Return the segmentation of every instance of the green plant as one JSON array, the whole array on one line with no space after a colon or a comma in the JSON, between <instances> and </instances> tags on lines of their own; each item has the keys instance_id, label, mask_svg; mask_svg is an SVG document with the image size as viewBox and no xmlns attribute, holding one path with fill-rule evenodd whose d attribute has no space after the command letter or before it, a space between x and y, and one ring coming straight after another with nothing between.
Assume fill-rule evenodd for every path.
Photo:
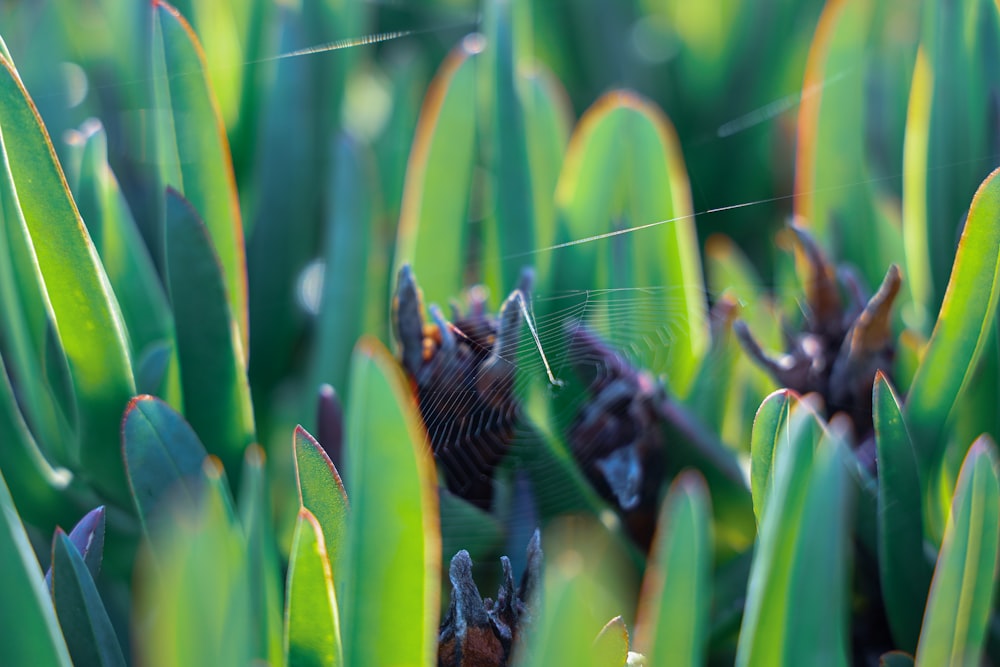
<instances>
[{"instance_id":1,"label":"green plant","mask_svg":"<svg viewBox=\"0 0 1000 667\"><path fill-rule=\"evenodd\" d=\"M549 9L516 0L491 0L471 26L481 30L460 38L429 33L394 33L394 19L355 3L55 3L37 18L27 5L4 8L5 36L20 42L10 50L0 41L0 664L466 664L482 646L483 660L521 665L738 664L1000 664L1000 625L995 622L999 537L997 274L1000 271L1000 179L991 150L1000 14L993 2L921 2L921 12L861 1L729 3L715 21L682 3L623 3L610 16L632 21L637 56L656 71L657 47L671 46L669 84L605 91L575 122L572 106L594 98L592 71L567 55L578 40L606 39L609 26L570 30ZM800 106L794 125L778 106L736 119L720 100L773 100L790 84ZM75 106L46 90L58 62L92 82L93 94ZM763 48L742 29L766 5L789 37ZM433 34L457 41L425 88ZM757 159L724 146L778 145L768 168L747 173ZM697 149L698 115L723 113L715 141ZM794 187L786 197L782 148L795 132ZM726 221L726 214L762 217L765 234ZM423 39L427 48L393 60L390 45ZM40 48L30 26L55 27L53 48ZM430 304L465 298L450 319ZM792 206L793 230L780 229L777 207ZM764 354L793 341L791 360ZM530 585L514 592L514 574L528 569ZM332 384L346 409L316 389ZM834 265L857 268L836 281Z\"/></svg>"}]
</instances>

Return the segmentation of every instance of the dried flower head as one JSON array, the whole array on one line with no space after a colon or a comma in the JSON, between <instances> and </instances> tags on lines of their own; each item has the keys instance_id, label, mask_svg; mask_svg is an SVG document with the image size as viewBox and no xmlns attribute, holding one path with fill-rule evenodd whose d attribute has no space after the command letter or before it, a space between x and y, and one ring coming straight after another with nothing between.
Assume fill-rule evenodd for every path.
<instances>
[{"instance_id":1,"label":"dried flower head","mask_svg":"<svg viewBox=\"0 0 1000 667\"><path fill-rule=\"evenodd\" d=\"M902 283L898 266L891 264L879 289L869 299L850 272L845 271L839 276L811 236L801 228L793 227L808 269L805 291L805 321L800 331L786 335L787 353L774 358L765 353L744 322L736 321L734 329L744 349L780 384L803 394L815 392L822 396L830 413L844 412L851 417L859 441L865 440L872 431L872 388L876 371L889 372L894 354L891 326L891 309ZM844 304L838 282L842 282L851 300Z\"/></svg>"},{"instance_id":2,"label":"dried flower head","mask_svg":"<svg viewBox=\"0 0 1000 667\"><path fill-rule=\"evenodd\" d=\"M527 547L527 566L519 586L515 589L510 561L506 556L501 557L503 578L495 600L488 598L483 599L472 576L472 561L467 551L459 551L452 559L449 571L449 577L452 587L449 609L440 627L438 662L439 667L506 667L519 638L532 619L531 607L532 599L540 581L543 554L540 545L540 534L536 529Z\"/></svg>"},{"instance_id":3,"label":"dried flower head","mask_svg":"<svg viewBox=\"0 0 1000 667\"><path fill-rule=\"evenodd\" d=\"M519 406L513 391L517 345L522 322L521 305L530 289L531 275L526 271L519 287L505 300L496 318L486 314L484 289L471 289L468 313L462 314L453 304L451 321L447 321L436 304L429 307L431 323L424 321L422 296L410 266L404 265L400 271L393 306L394 332L400 345L402 366L413 383L420 411L434 455L443 469L446 482L452 492L485 509L492 503L492 473L509 449L519 412Z\"/></svg>"}]
</instances>

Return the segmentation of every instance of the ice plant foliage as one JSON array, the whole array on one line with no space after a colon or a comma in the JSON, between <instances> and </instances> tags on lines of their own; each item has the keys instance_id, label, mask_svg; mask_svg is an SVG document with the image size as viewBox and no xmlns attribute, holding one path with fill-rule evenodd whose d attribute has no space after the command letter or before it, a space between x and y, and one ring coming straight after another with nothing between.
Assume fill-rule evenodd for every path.
<instances>
[{"instance_id":1,"label":"ice plant foliage","mask_svg":"<svg viewBox=\"0 0 1000 667\"><path fill-rule=\"evenodd\" d=\"M795 3L728 2L709 16L683 1L606 3L597 22L589 4L486 0L480 13L461 17L450 0L429 0L420 27L402 25L395 9L354 2L119 2L5 3L0 54L0 665L198 665L501 667L665 665L1000 665L997 583L1000 545L1000 362L996 326L1000 279L1000 179L996 151L1000 10L982 0ZM756 273L791 208L802 298L780 258L771 290ZM611 89L586 111L575 106L622 74L637 73L645 93ZM425 307L416 275L433 302L463 297L463 305ZM780 338L776 303L795 303ZM698 238L708 238L708 283L706 291ZM315 440L305 428L321 386ZM431 78L439 43L456 44Z\"/></svg>"}]
</instances>

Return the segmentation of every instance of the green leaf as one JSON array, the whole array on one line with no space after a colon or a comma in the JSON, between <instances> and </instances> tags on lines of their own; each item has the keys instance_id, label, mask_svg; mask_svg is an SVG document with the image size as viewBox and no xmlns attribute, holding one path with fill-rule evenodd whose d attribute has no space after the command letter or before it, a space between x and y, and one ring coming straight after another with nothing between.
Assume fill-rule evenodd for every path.
<instances>
[{"instance_id":1,"label":"green leaf","mask_svg":"<svg viewBox=\"0 0 1000 667\"><path fill-rule=\"evenodd\" d=\"M173 341L173 322L165 290L116 178L108 163L107 134L99 121L90 119L76 136L75 142L80 145L80 171L75 198L122 310L123 318L128 330L133 358L137 358L149 345L163 341Z\"/></svg>"},{"instance_id":2,"label":"green leaf","mask_svg":"<svg viewBox=\"0 0 1000 667\"><path fill-rule=\"evenodd\" d=\"M981 436L971 447L963 463L932 582L916 655L916 665L979 665L991 613L991 604L997 572L998 543L1000 539L1000 483L995 445L988 436Z\"/></svg>"},{"instance_id":3,"label":"green leaf","mask_svg":"<svg viewBox=\"0 0 1000 667\"><path fill-rule=\"evenodd\" d=\"M701 665L705 663L708 635L713 549L710 496L703 478L696 471L683 472L672 484L662 507L650 561L643 583L637 626L640 630L636 640L636 648L645 655L649 665Z\"/></svg>"},{"instance_id":4,"label":"green leaf","mask_svg":"<svg viewBox=\"0 0 1000 667\"><path fill-rule=\"evenodd\" d=\"M852 261L859 266L870 284L878 284L894 246L892 240L895 236L877 212L869 159L870 143L862 130L868 117L871 96L864 93L873 75L874 63L868 56L877 35L876 4L858 0L826 4L811 45L804 78L802 100L798 118L795 176L795 213L835 255ZM860 220L870 221L867 225L857 224Z\"/></svg>"},{"instance_id":5,"label":"green leaf","mask_svg":"<svg viewBox=\"0 0 1000 667\"><path fill-rule=\"evenodd\" d=\"M197 480L207 454L197 436L182 416L161 400L151 396L138 396L129 403L122 422L122 447L132 495L141 522L148 536L152 520L159 504L169 496L183 494L191 507L195 506L201 488Z\"/></svg>"},{"instance_id":6,"label":"green leaf","mask_svg":"<svg viewBox=\"0 0 1000 667\"><path fill-rule=\"evenodd\" d=\"M384 314L384 293L378 292L370 279L372 275L372 252L376 250L371 238L375 217L372 202L376 197L372 185L375 181L374 165L370 155L363 146L346 134L336 137L333 149L333 169L327 187L332 194L326 216L326 245L324 251L324 276L318 328L314 386L327 381L340 392L347 390L350 367L350 353L365 327L366 305L373 300L378 301Z\"/></svg>"},{"instance_id":7,"label":"green leaf","mask_svg":"<svg viewBox=\"0 0 1000 667\"><path fill-rule=\"evenodd\" d=\"M914 658L910 655L901 651L891 651L880 656L879 667L913 667L914 663Z\"/></svg>"},{"instance_id":8,"label":"green leaf","mask_svg":"<svg viewBox=\"0 0 1000 667\"><path fill-rule=\"evenodd\" d=\"M875 380L873 402L873 415L877 449L878 473L878 547L880 584L890 626L898 646L912 653L916 648L932 570L924 555L923 512L923 498L914 449L902 415L901 401L885 375L878 371Z\"/></svg>"},{"instance_id":9,"label":"green leaf","mask_svg":"<svg viewBox=\"0 0 1000 667\"><path fill-rule=\"evenodd\" d=\"M949 416L973 373L995 316L1000 294L1000 226L996 222L1000 214L1000 178L996 170L984 181L973 199L960 241L948 286L932 335L908 393L904 414L916 448L922 476L927 480L940 461L947 441L945 431Z\"/></svg>"},{"instance_id":10,"label":"green leaf","mask_svg":"<svg viewBox=\"0 0 1000 667\"><path fill-rule=\"evenodd\" d=\"M204 55L194 32L177 10L161 0L153 0L152 76L156 113L153 117L157 160L160 170L160 193L167 185L182 193L204 221L221 266L228 301L244 351L248 346L248 307L246 265L241 216L228 142L215 98L206 77Z\"/></svg>"},{"instance_id":11,"label":"green leaf","mask_svg":"<svg viewBox=\"0 0 1000 667\"><path fill-rule=\"evenodd\" d=\"M468 551L473 561L484 560L495 555L503 543L505 536L505 527L495 515L483 510L443 487L439 489L439 497L442 538L442 553L454 554L463 549Z\"/></svg>"},{"instance_id":12,"label":"green leaf","mask_svg":"<svg viewBox=\"0 0 1000 667\"><path fill-rule=\"evenodd\" d=\"M254 650L253 657L276 667L284 665L283 628L283 606L278 555L275 541L270 493L266 477L266 464L264 451L258 444L247 448L241 480L239 504L240 518L246 540L246 555L249 578L250 612L252 628L250 634Z\"/></svg>"},{"instance_id":13,"label":"green leaf","mask_svg":"<svg viewBox=\"0 0 1000 667\"><path fill-rule=\"evenodd\" d=\"M22 515L29 520L36 520L43 525L61 520L72 520L66 506L64 492L73 477L68 470L51 465L41 450L24 420L8 376L7 370L0 354L0 443L0 472L4 471L11 477L13 488L9 491L23 509Z\"/></svg>"},{"instance_id":14,"label":"green leaf","mask_svg":"<svg viewBox=\"0 0 1000 667\"><path fill-rule=\"evenodd\" d=\"M463 289L467 247L467 212L474 166L476 122L477 55L483 50L482 37L477 35L468 37L449 54L431 83L424 101L409 158L400 215L393 275L407 262L420 278L422 290L430 302L445 303Z\"/></svg>"},{"instance_id":15,"label":"green leaf","mask_svg":"<svg viewBox=\"0 0 1000 667\"><path fill-rule=\"evenodd\" d=\"M635 575L624 567L626 559L621 542L611 537L606 529L594 520L580 516L560 519L547 525L542 545L545 551L543 583L528 603L535 614L525 636L519 642L512 664L534 667L557 665L572 665L582 667L611 667L608 663L602 662L603 654L595 649L595 639L606 625L613 609L622 610L633 603L624 600L627 578Z\"/></svg>"},{"instance_id":16,"label":"green leaf","mask_svg":"<svg viewBox=\"0 0 1000 667\"><path fill-rule=\"evenodd\" d=\"M977 0L962 0L954 2L928 4L924 9L920 49L922 56L917 65L922 71L914 73L906 132L906 151L904 155L904 228L907 234L907 258L909 274L916 276L921 285L919 314L932 317L938 305L948 298L945 287L948 275L953 272L955 240L970 200L981 182L997 163L982 147L993 137L995 121L990 109L997 79L998 43L1000 31L996 4Z\"/></svg>"},{"instance_id":17,"label":"green leaf","mask_svg":"<svg viewBox=\"0 0 1000 667\"><path fill-rule=\"evenodd\" d=\"M285 643L288 667L314 667L344 665L344 659L337 605L330 559L324 543L323 531L318 521L307 508L301 506L295 528L288 570Z\"/></svg>"},{"instance_id":18,"label":"green leaf","mask_svg":"<svg viewBox=\"0 0 1000 667\"><path fill-rule=\"evenodd\" d=\"M66 182L43 124L16 71L8 60L0 57L0 134L21 211L49 297L61 344L69 361L80 415L80 460L91 482L110 497L125 502L127 495L121 459L113 444L116 425L134 387L126 335L118 305L73 201L68 192Z\"/></svg>"},{"instance_id":19,"label":"green leaf","mask_svg":"<svg viewBox=\"0 0 1000 667\"><path fill-rule=\"evenodd\" d=\"M492 169L494 193L497 246L500 256L499 286L516 285L525 261L524 254L535 250L535 226L534 203L524 107L522 103L516 75L518 64L515 54L515 41L514 0L494 0L486 5L487 37L493 69L492 148Z\"/></svg>"},{"instance_id":20,"label":"green leaf","mask_svg":"<svg viewBox=\"0 0 1000 667\"><path fill-rule=\"evenodd\" d=\"M597 332L608 336L624 317L639 324L653 308L660 327L670 333L670 354L653 362L651 371L666 372L674 392L684 397L709 343L702 275L688 179L676 134L665 115L649 102L628 91L611 91L596 102L580 121L571 140L555 194L563 225L564 247L555 249L553 290L597 290L648 287L653 294L597 314Z\"/></svg>"},{"instance_id":21,"label":"green leaf","mask_svg":"<svg viewBox=\"0 0 1000 667\"><path fill-rule=\"evenodd\" d=\"M524 114L524 121L530 168L533 216L535 224L534 239L537 248L546 248L556 243L557 219L554 195L569 140L573 119L572 111L567 93L555 75L541 63L535 63L530 67L519 67L518 87ZM543 285L549 285L552 254L543 252L521 260L524 264L533 263ZM514 281L503 284L511 285Z\"/></svg>"},{"instance_id":22,"label":"green leaf","mask_svg":"<svg viewBox=\"0 0 1000 667\"><path fill-rule=\"evenodd\" d=\"M789 596L786 602L786 623L783 640L784 646L782 665L831 664L848 665L850 645L850 555L853 544L851 524L853 505L853 493L848 466L852 453L847 446L846 433L838 434L832 429L824 435L816 451L814 463L806 485L798 535L794 544L794 565L789 577Z\"/></svg>"},{"instance_id":23,"label":"green leaf","mask_svg":"<svg viewBox=\"0 0 1000 667\"><path fill-rule=\"evenodd\" d=\"M126 665L122 650L105 608L84 558L67 535L57 528L53 544L52 598L74 665Z\"/></svg>"},{"instance_id":24,"label":"green leaf","mask_svg":"<svg viewBox=\"0 0 1000 667\"><path fill-rule=\"evenodd\" d=\"M345 464L351 500L344 571L349 573L340 598L346 665L434 665L436 660L441 560L435 468L408 387L395 360L377 341L364 338L355 351L348 413ZM392 641L385 641L385 629L392 628Z\"/></svg>"},{"instance_id":25,"label":"green leaf","mask_svg":"<svg viewBox=\"0 0 1000 667\"><path fill-rule=\"evenodd\" d=\"M150 534L149 549L144 550L137 566L136 600L133 606L133 621L137 626L154 628L137 645L137 662L151 666L250 664L256 647L250 636L259 629L252 619L250 585L245 539L236 518L221 466L216 459L208 457L194 481L202 491L193 503L180 495L168 500Z\"/></svg>"},{"instance_id":26,"label":"green leaf","mask_svg":"<svg viewBox=\"0 0 1000 667\"><path fill-rule=\"evenodd\" d=\"M168 188L166 196L167 216L166 239L168 284L175 317L185 416L211 452L220 456L229 471L238 471L245 448L254 441L254 418L246 372L245 351L240 342L237 326L226 299L223 274L205 226L195 210L178 192Z\"/></svg>"},{"instance_id":27,"label":"green leaf","mask_svg":"<svg viewBox=\"0 0 1000 667\"><path fill-rule=\"evenodd\" d=\"M775 449L779 438L787 427L790 409L794 395L790 390L781 389L768 396L761 405L754 418L751 445L750 476L754 513L759 525L767 492L772 480Z\"/></svg>"},{"instance_id":28,"label":"green leaf","mask_svg":"<svg viewBox=\"0 0 1000 667\"><path fill-rule=\"evenodd\" d=\"M816 415L807 402L798 402L793 408L775 443L771 480L763 506L737 653L736 665L777 664L812 664L822 654L834 664L846 664L846 609L844 595L846 588L846 547L848 532L848 477L841 436L825 433ZM825 632L818 636L815 629L823 627ZM802 625L808 618L815 625Z\"/></svg>"},{"instance_id":29,"label":"green leaf","mask_svg":"<svg viewBox=\"0 0 1000 667\"><path fill-rule=\"evenodd\" d=\"M629 637L626 625L621 616L616 616L607 623L594 640L593 649L596 663L608 667L621 667L625 665L628 658L629 648Z\"/></svg>"},{"instance_id":30,"label":"green leaf","mask_svg":"<svg viewBox=\"0 0 1000 667\"><path fill-rule=\"evenodd\" d=\"M12 665L48 665L68 667L72 665L66 643L60 631L55 612L44 582L43 575L8 490L2 474L0 474L0 561L5 565L0 571L0 587L4 592L0 599L0 627L17 629L5 633L5 640L0 643L0 663Z\"/></svg>"},{"instance_id":31,"label":"green leaf","mask_svg":"<svg viewBox=\"0 0 1000 667\"><path fill-rule=\"evenodd\" d=\"M330 564L339 581L348 574L340 569L343 549L347 533L349 501L338 471L323 448L303 427L299 426L295 430L293 440L296 479L298 490L300 507L308 510L322 528L326 552L329 554Z\"/></svg>"}]
</instances>

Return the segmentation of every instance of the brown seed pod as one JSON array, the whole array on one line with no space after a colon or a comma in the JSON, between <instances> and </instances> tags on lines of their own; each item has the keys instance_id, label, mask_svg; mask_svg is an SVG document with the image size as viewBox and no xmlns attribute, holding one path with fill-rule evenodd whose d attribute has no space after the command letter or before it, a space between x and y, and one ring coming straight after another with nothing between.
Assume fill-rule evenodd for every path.
<instances>
[{"instance_id":1,"label":"brown seed pod","mask_svg":"<svg viewBox=\"0 0 1000 667\"><path fill-rule=\"evenodd\" d=\"M452 492L484 509L489 509L493 494L493 472L508 451L518 418L519 406L513 391L517 344L522 322L522 305L530 288L531 274L525 273L520 286L505 300L496 318L486 314L483 289L470 289L470 307L464 315L453 305L453 321L448 321L436 305L429 306L430 324L424 321L421 293L409 265L404 265L400 271L393 306L394 332L399 343L402 366L413 383L419 408L434 455L443 469L446 482Z\"/></svg>"},{"instance_id":2,"label":"brown seed pod","mask_svg":"<svg viewBox=\"0 0 1000 667\"><path fill-rule=\"evenodd\" d=\"M461 550L453 557L449 570L449 577L452 587L449 609L440 627L438 662L439 667L506 667L519 638L532 619L532 599L540 581L543 554L540 545L540 534L536 529L527 547L527 566L519 586L515 588L510 560L505 556L501 558L503 578L495 600L482 597L472 575L472 561L467 551Z\"/></svg>"},{"instance_id":3,"label":"brown seed pod","mask_svg":"<svg viewBox=\"0 0 1000 667\"><path fill-rule=\"evenodd\" d=\"M805 320L800 331L787 334L787 349L783 355L772 357L763 350L742 320L734 323L734 330L745 351L781 385L803 394L816 392L822 396L830 413L843 412L850 416L859 442L865 441L873 431L871 407L872 387L877 370L889 373L894 353L891 331L891 309L902 284L898 266L891 264L879 289L869 299L850 272L841 271L841 279L851 300L845 305L836 279L837 273L811 236L801 228L793 227L807 266L808 278L805 287Z\"/></svg>"}]
</instances>

